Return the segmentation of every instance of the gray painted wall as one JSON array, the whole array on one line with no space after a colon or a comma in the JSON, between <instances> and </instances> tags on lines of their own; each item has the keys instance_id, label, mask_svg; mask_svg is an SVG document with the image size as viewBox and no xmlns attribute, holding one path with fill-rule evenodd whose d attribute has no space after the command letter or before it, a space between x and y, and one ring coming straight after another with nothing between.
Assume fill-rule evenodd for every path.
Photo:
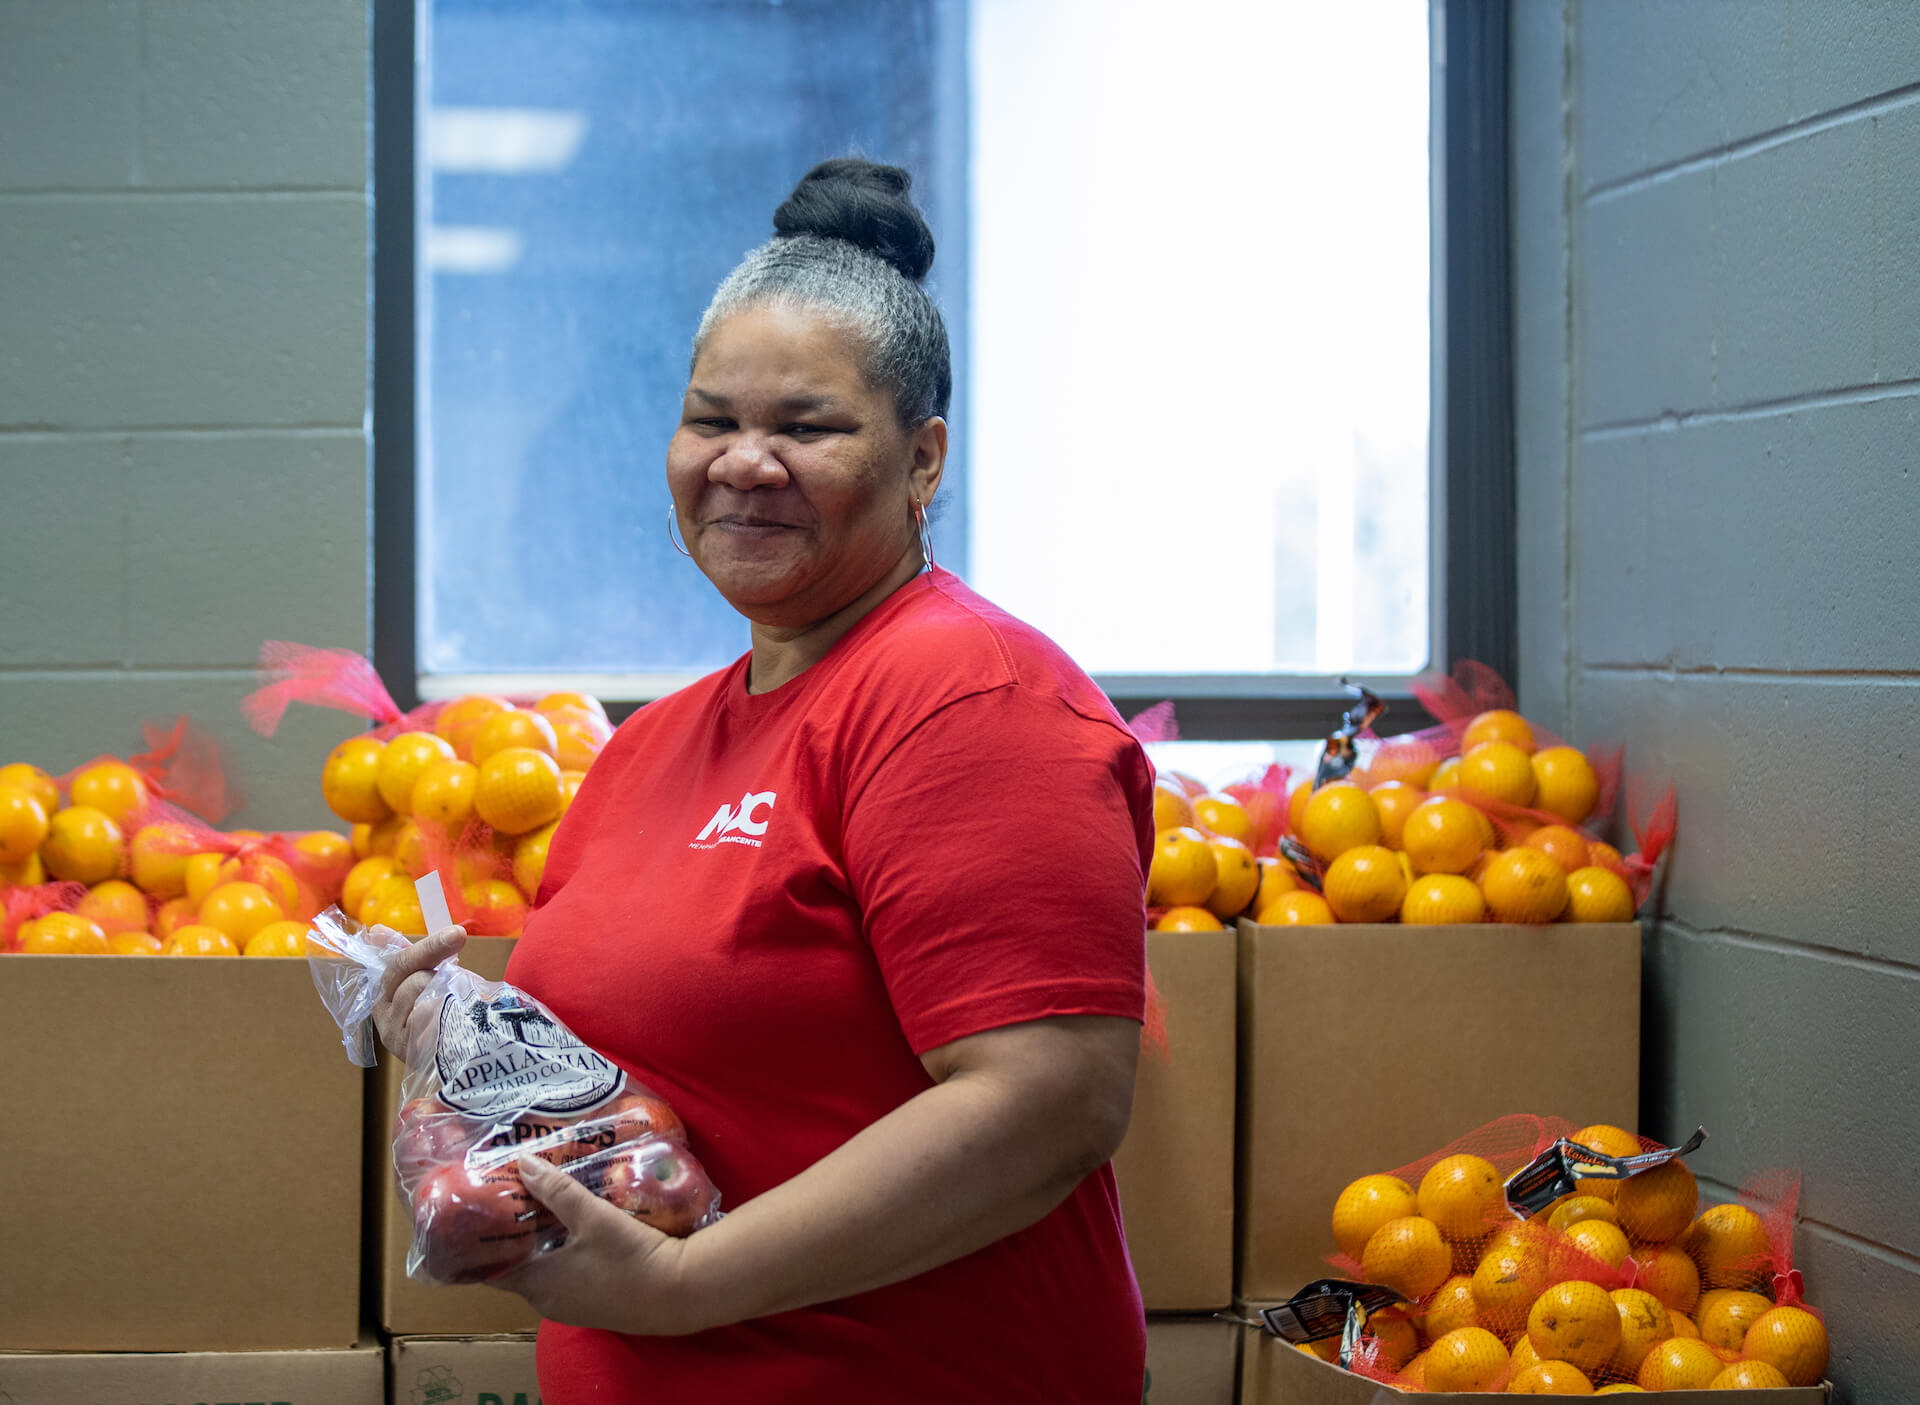
<instances>
[{"instance_id":1,"label":"gray painted wall","mask_svg":"<svg viewBox=\"0 0 1920 1405\"><path fill-rule=\"evenodd\" d=\"M101 753L141 750L140 722L189 713L220 740L245 803L234 822L335 825L318 796L319 765L332 742L358 728L350 718L297 708L273 743L254 737L237 708L263 638L363 649L369 647L368 312L368 9L360 0L0 0L0 418L0 762L25 760L59 772Z\"/></svg>"},{"instance_id":2,"label":"gray painted wall","mask_svg":"<svg viewBox=\"0 0 1920 1405\"><path fill-rule=\"evenodd\" d=\"M1678 785L1680 832L1646 951L1642 1127L1670 1139L1704 1123L1713 1138L1694 1161L1707 1192L1722 1197L1756 1169L1797 1164L1806 1174L1797 1245L1812 1302L1829 1312L1838 1398L1864 1405L1911 1399L1920 1346L1920 1206L1906 1190L1919 1154L1920 911L1911 877L1920 836L1920 589L1920 229L1920 12L1907 0L1515 0L1513 111L1522 707L1579 738L1625 740L1632 764Z\"/></svg>"}]
</instances>

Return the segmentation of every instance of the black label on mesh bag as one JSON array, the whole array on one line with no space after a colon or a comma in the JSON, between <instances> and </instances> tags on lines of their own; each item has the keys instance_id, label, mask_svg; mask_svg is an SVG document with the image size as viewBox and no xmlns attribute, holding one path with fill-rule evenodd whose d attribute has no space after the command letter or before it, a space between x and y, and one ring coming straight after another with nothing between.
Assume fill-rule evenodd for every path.
<instances>
[{"instance_id":1,"label":"black label on mesh bag","mask_svg":"<svg viewBox=\"0 0 1920 1405\"><path fill-rule=\"evenodd\" d=\"M1314 788L1344 779L1353 771L1358 759L1356 738L1373 724L1387 709L1385 701L1366 687L1347 683L1346 688L1356 698L1343 715L1342 721L1325 743L1316 768Z\"/></svg>"},{"instance_id":2,"label":"black label on mesh bag","mask_svg":"<svg viewBox=\"0 0 1920 1405\"><path fill-rule=\"evenodd\" d=\"M480 1119L507 1120L528 1112L577 1115L610 1098L622 1084L622 1073L609 1059L584 1045L573 1033L518 991L506 986L488 1000L448 996L441 1008L436 1063L442 1086L438 1096L451 1107Z\"/></svg>"},{"instance_id":3,"label":"black label on mesh bag","mask_svg":"<svg viewBox=\"0 0 1920 1405\"><path fill-rule=\"evenodd\" d=\"M1708 1137L1702 1126L1681 1145L1619 1157L1609 1156L1568 1139L1561 1139L1507 1180L1505 1189L1509 1206L1526 1216L1536 1214L1561 1196L1577 1192L1579 1180L1590 1179L1622 1180L1697 1150Z\"/></svg>"},{"instance_id":4,"label":"black label on mesh bag","mask_svg":"<svg viewBox=\"0 0 1920 1405\"><path fill-rule=\"evenodd\" d=\"M1259 1310L1262 1325L1272 1334L1293 1344L1305 1344L1347 1334L1350 1318L1358 1318L1353 1331L1355 1337L1368 1316L1381 1309L1408 1301L1389 1287L1340 1280L1324 1279L1308 1284L1285 1303ZM1348 1349L1343 1345L1343 1358Z\"/></svg>"}]
</instances>

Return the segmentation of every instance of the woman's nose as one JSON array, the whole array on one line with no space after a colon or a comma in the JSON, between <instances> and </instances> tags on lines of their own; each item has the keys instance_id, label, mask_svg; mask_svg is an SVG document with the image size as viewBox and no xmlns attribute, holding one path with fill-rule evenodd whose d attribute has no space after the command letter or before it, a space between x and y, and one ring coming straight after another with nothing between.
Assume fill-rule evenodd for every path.
<instances>
[{"instance_id":1,"label":"woman's nose","mask_svg":"<svg viewBox=\"0 0 1920 1405\"><path fill-rule=\"evenodd\" d=\"M784 465L760 437L744 434L738 437L712 463L708 471L709 480L744 492L758 487L783 486L789 479Z\"/></svg>"}]
</instances>

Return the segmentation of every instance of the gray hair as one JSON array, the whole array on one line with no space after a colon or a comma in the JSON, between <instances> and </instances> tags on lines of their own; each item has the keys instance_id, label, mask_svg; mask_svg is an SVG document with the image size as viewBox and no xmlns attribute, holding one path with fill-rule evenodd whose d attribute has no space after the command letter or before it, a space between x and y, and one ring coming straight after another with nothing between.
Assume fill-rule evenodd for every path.
<instances>
[{"instance_id":1,"label":"gray hair","mask_svg":"<svg viewBox=\"0 0 1920 1405\"><path fill-rule=\"evenodd\" d=\"M947 413L951 394L950 350L943 318L924 288L882 257L843 239L810 234L778 236L748 254L720 285L702 317L692 345L691 370L714 326L740 310L769 304L818 312L857 336L864 345L868 380L891 390L900 423L908 428Z\"/></svg>"}]
</instances>

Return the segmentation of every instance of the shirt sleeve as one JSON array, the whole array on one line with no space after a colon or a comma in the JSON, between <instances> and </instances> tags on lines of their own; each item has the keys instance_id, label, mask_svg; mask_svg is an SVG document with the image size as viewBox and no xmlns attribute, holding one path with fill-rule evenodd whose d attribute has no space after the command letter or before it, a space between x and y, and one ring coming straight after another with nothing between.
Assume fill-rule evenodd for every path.
<instances>
[{"instance_id":1,"label":"shirt sleeve","mask_svg":"<svg viewBox=\"0 0 1920 1405\"><path fill-rule=\"evenodd\" d=\"M1144 872L1151 850L1151 767L1136 741L1118 726L1077 713L1062 700L1013 684L958 699L932 714L895 746L848 802L843 832L847 869L869 941L903 1030L916 1055L983 1030L1050 1016L1097 1015L1142 1019L1145 999Z\"/></svg>"}]
</instances>

